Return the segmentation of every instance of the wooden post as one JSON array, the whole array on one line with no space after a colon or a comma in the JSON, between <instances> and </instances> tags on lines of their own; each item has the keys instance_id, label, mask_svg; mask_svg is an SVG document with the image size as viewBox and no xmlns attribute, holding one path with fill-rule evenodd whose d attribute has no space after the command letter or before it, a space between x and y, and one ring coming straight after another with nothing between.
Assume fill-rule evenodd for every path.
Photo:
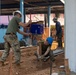
<instances>
[{"instance_id":1,"label":"wooden post","mask_svg":"<svg viewBox=\"0 0 76 75\"><path fill-rule=\"evenodd\" d=\"M42 49L41 42L39 42L39 54L42 55Z\"/></svg>"},{"instance_id":2,"label":"wooden post","mask_svg":"<svg viewBox=\"0 0 76 75\"><path fill-rule=\"evenodd\" d=\"M12 57L13 59L12 51L10 51L9 58L9 75L13 75L13 71L12 64Z\"/></svg>"},{"instance_id":3,"label":"wooden post","mask_svg":"<svg viewBox=\"0 0 76 75\"><path fill-rule=\"evenodd\" d=\"M31 19L31 12L30 14L30 21Z\"/></svg>"},{"instance_id":4,"label":"wooden post","mask_svg":"<svg viewBox=\"0 0 76 75\"><path fill-rule=\"evenodd\" d=\"M42 39L46 40L46 39L49 35L49 27L45 27L44 30L44 32L42 36Z\"/></svg>"},{"instance_id":5,"label":"wooden post","mask_svg":"<svg viewBox=\"0 0 76 75\"><path fill-rule=\"evenodd\" d=\"M53 65L52 61L50 61L50 75L52 75L52 65Z\"/></svg>"},{"instance_id":6,"label":"wooden post","mask_svg":"<svg viewBox=\"0 0 76 75\"><path fill-rule=\"evenodd\" d=\"M70 75L70 71L69 66L68 59L65 59L64 61L65 65L65 69L66 75Z\"/></svg>"},{"instance_id":7,"label":"wooden post","mask_svg":"<svg viewBox=\"0 0 76 75\"><path fill-rule=\"evenodd\" d=\"M39 43L39 51L40 57L42 55L42 51L41 40ZM38 60L40 61L40 65L42 69L42 59Z\"/></svg>"}]
</instances>

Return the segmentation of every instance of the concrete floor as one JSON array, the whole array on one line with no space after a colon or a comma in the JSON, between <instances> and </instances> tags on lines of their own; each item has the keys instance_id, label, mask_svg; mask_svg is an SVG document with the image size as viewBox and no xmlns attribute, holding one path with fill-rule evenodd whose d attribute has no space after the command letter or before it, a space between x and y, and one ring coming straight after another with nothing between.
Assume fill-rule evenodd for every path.
<instances>
[{"instance_id":1,"label":"concrete floor","mask_svg":"<svg viewBox=\"0 0 76 75\"><path fill-rule=\"evenodd\" d=\"M70 75L76 75L76 73L72 72L71 71ZM58 75L67 75L63 72Z\"/></svg>"},{"instance_id":2,"label":"concrete floor","mask_svg":"<svg viewBox=\"0 0 76 75\"><path fill-rule=\"evenodd\" d=\"M72 72L71 71L71 75L76 75L76 73Z\"/></svg>"},{"instance_id":3,"label":"concrete floor","mask_svg":"<svg viewBox=\"0 0 76 75\"><path fill-rule=\"evenodd\" d=\"M57 55L61 53L64 53L64 49L55 49L57 50L53 51L54 55ZM56 73L53 74L52 72L52 75L66 75L66 73L64 72L61 72L59 73L58 74ZM70 75L76 75L76 73L72 72L71 71Z\"/></svg>"},{"instance_id":4,"label":"concrete floor","mask_svg":"<svg viewBox=\"0 0 76 75\"><path fill-rule=\"evenodd\" d=\"M52 73L52 75L66 75L66 73L64 72L60 72L62 73L57 74L59 73ZM76 75L76 73L72 72L71 71L70 75Z\"/></svg>"}]
</instances>

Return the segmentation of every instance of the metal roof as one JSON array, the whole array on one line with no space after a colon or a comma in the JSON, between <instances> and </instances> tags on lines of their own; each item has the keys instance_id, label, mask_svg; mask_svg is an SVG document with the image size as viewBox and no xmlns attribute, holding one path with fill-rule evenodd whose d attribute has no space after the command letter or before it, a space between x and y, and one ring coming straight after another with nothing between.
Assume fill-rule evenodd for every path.
<instances>
[{"instance_id":1,"label":"metal roof","mask_svg":"<svg viewBox=\"0 0 76 75\"><path fill-rule=\"evenodd\" d=\"M64 4L59 0L24 0L24 6L26 10L26 13L29 14L30 12L33 13L47 13L47 6L49 6L50 4L52 11L52 13L55 12L53 13L57 12L64 13ZM1 15L8 15L12 14L12 12L18 9L19 9L20 5L20 0L1 0L0 4L1 8Z\"/></svg>"}]
</instances>

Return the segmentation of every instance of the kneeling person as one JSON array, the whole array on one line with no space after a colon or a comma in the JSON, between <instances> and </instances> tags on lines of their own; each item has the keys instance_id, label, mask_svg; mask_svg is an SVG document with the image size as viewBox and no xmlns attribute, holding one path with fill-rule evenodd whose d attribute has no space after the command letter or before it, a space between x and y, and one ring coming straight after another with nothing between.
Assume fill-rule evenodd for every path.
<instances>
[{"instance_id":1,"label":"kneeling person","mask_svg":"<svg viewBox=\"0 0 76 75\"><path fill-rule=\"evenodd\" d=\"M46 41L43 42L43 41L38 42L37 52L34 54L36 55L38 60L41 59L44 61L48 60L50 57L52 62L53 60L54 62L53 51L51 50L51 46L53 42L53 38L52 37L48 37L46 40Z\"/></svg>"}]
</instances>

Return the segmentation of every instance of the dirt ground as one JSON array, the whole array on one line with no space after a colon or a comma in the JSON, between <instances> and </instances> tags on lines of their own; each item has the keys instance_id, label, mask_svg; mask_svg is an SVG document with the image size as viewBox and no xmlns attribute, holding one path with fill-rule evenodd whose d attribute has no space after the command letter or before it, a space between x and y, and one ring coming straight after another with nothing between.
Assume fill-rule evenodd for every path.
<instances>
[{"instance_id":1,"label":"dirt ground","mask_svg":"<svg viewBox=\"0 0 76 75\"><path fill-rule=\"evenodd\" d=\"M5 63L6 65L5 66L1 66L0 69L0 75L51 75L50 72L51 72L50 67L50 60L49 60L46 62L37 61L36 56L35 58L34 52L36 51L36 47L29 47L31 48L27 48L21 49L21 65L20 66L16 66L14 63L13 65L14 59L11 58L13 54L14 53L10 54L10 55ZM64 59L63 61L64 55L64 54L60 55L59 54L56 58L55 56L56 62L55 60L56 67L52 69L52 73L53 72L56 71L54 72L59 72L59 67L62 65L64 65ZM2 53L3 52L0 52L0 56ZM9 60L10 58L10 62ZM12 65L11 63L12 61Z\"/></svg>"}]
</instances>

